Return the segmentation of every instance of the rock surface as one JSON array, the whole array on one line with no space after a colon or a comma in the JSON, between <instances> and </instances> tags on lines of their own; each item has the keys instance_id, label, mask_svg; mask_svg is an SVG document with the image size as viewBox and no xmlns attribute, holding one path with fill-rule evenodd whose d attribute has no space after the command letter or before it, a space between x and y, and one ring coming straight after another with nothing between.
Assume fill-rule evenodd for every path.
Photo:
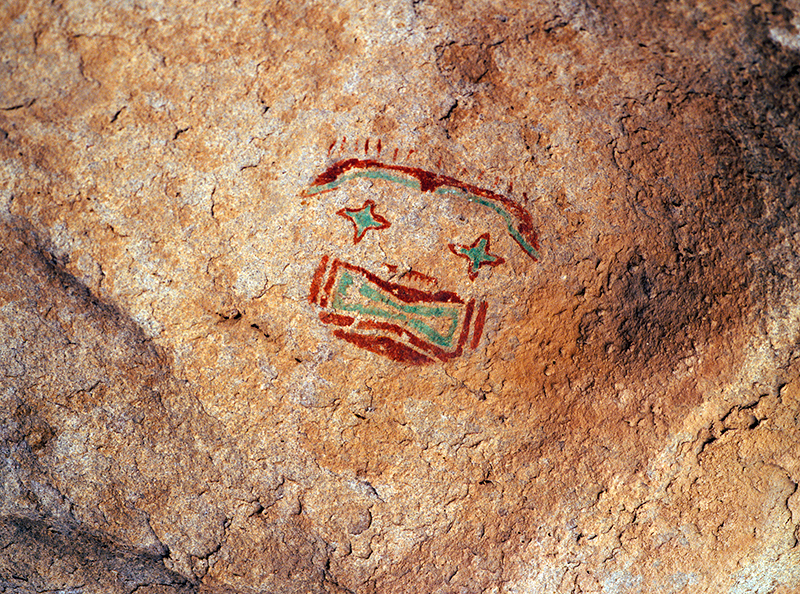
<instances>
[{"instance_id":1,"label":"rock surface","mask_svg":"<svg viewBox=\"0 0 800 594\"><path fill-rule=\"evenodd\" d=\"M56 2L9 0L0 6L0 449L0 592L550 593L711 592L788 594L800 587L800 349L800 175L800 4L795 0L752 2L493 1L291 2Z\"/></svg>"}]
</instances>

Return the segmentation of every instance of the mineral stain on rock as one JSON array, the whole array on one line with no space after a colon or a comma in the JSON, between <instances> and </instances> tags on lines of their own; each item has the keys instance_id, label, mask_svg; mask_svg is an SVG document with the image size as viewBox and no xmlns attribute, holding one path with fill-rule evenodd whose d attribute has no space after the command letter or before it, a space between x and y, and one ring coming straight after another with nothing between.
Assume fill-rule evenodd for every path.
<instances>
[{"instance_id":1,"label":"mineral stain on rock","mask_svg":"<svg viewBox=\"0 0 800 594\"><path fill-rule=\"evenodd\" d=\"M794 592L798 587L798 337L800 85L796 2L527 2L461 3L435 0L362 5L353 2L109 4L95 10L76 4L11 1L0 7L0 406L0 588L12 591L153 592ZM381 345L336 338L336 331L386 336L431 361L417 366Z\"/></svg>"}]
</instances>

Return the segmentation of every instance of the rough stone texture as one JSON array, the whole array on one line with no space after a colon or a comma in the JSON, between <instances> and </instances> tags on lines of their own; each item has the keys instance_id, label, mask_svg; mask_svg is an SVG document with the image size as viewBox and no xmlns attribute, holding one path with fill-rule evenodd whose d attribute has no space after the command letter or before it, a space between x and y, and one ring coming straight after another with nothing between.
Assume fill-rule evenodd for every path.
<instances>
[{"instance_id":1,"label":"rough stone texture","mask_svg":"<svg viewBox=\"0 0 800 594\"><path fill-rule=\"evenodd\" d=\"M711 592L788 594L800 588L800 349L800 211L800 2L782 1L547 2L416 0L405 2L112 2L8 0L0 5L0 455L0 592L550 593ZM322 256L350 259L388 280L425 290L447 290L488 303L484 334L463 356L423 366L403 364L336 338L308 297L316 269ZM417 191L379 179L356 179L327 194L306 191L328 166L347 158L374 159L436 173L507 196L529 212L541 242L538 262L526 256L491 210L453 196ZM486 231L503 265L480 267L474 281L448 244L468 246ZM391 225L354 241L353 224L335 213L370 200Z\"/></svg>"}]
</instances>

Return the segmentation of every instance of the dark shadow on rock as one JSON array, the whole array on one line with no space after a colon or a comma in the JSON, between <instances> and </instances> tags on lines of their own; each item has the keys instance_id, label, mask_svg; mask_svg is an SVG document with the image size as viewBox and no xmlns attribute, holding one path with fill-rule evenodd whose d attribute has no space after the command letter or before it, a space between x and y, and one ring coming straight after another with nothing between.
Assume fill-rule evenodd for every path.
<instances>
[{"instance_id":1,"label":"dark shadow on rock","mask_svg":"<svg viewBox=\"0 0 800 594\"><path fill-rule=\"evenodd\" d=\"M0 521L0 589L12 592L39 592L57 589L62 592L104 591L109 593L154 592L185 594L196 591L196 587L178 573L166 569L160 556L140 552L116 545L108 539L75 526L48 523L42 519L17 516L1 516Z\"/></svg>"}]
</instances>

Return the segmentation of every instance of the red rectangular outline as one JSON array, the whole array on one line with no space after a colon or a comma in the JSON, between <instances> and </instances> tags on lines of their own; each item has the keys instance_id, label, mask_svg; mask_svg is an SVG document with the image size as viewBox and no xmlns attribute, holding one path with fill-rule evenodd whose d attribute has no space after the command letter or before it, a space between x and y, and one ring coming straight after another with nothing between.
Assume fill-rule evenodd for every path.
<instances>
[{"instance_id":1,"label":"red rectangular outline","mask_svg":"<svg viewBox=\"0 0 800 594\"><path fill-rule=\"evenodd\" d=\"M369 320L360 320L352 331L335 330L334 335L367 350L386 356L397 361L420 364L433 362L428 356L415 350L411 346L385 336L378 336L360 333L354 330L380 330L394 333L403 338L416 348L427 352L442 361L446 361L461 355L469 337L475 303L474 298L466 303L461 332L455 348L450 352L420 338L407 329L392 323ZM464 304L463 299L453 292L439 291L432 293L386 281L361 267L334 259L331 266L327 268L328 256L326 255L317 269L311 286L312 294L310 300L315 303L319 297L319 306L326 308L338 275L340 267L360 274L382 289L405 303L422 303ZM473 330L471 345L474 350L480 338L486 314L486 303L482 302L479 306ZM321 312L320 321L340 326L352 326L356 318L328 312ZM318 294L324 277L327 276L321 295Z\"/></svg>"},{"instance_id":2,"label":"red rectangular outline","mask_svg":"<svg viewBox=\"0 0 800 594\"><path fill-rule=\"evenodd\" d=\"M329 300L331 290L335 282L335 277L340 267L359 273L388 293L406 303L445 303L464 304L463 299L453 292L445 291L429 292L386 281L361 267L357 266L335 259L330 269L328 281L324 288L324 293Z\"/></svg>"},{"instance_id":3,"label":"red rectangular outline","mask_svg":"<svg viewBox=\"0 0 800 594\"><path fill-rule=\"evenodd\" d=\"M467 303L464 315L464 320L461 333L458 342L452 351L445 350L418 337L408 330L395 324L370 320L359 321L355 326L355 330L378 330L389 331L403 337L415 347L427 351L442 361L446 361L462 354L464 345L469 335L474 305L474 299ZM375 337L350 331L351 336L358 336L368 340Z\"/></svg>"}]
</instances>

